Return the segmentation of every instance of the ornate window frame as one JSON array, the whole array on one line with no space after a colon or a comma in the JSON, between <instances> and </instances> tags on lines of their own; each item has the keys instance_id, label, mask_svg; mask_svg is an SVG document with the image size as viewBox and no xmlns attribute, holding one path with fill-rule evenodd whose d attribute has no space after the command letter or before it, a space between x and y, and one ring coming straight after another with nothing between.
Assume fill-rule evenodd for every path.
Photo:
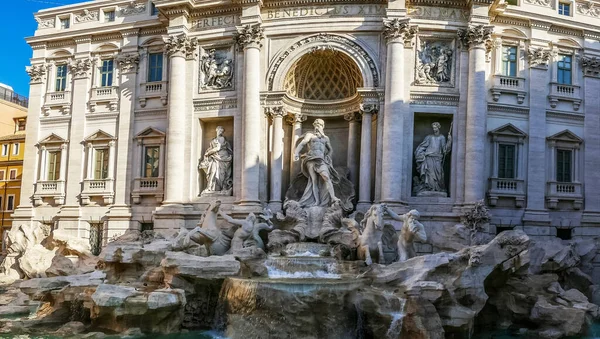
<instances>
[{"instance_id":1,"label":"ornate window frame","mask_svg":"<svg viewBox=\"0 0 600 339\"><path fill-rule=\"evenodd\" d=\"M38 142L36 146L38 149L38 164L37 166L38 172L36 176L34 194L33 198L34 202L34 206L39 206L43 203L43 199L48 197L54 199L55 204L60 205L64 204L65 194L65 189L67 158L67 148L69 141L53 133ZM48 154L54 151L61 151L59 178L58 180L47 180Z\"/></svg>"},{"instance_id":2,"label":"ornate window frame","mask_svg":"<svg viewBox=\"0 0 600 339\"><path fill-rule=\"evenodd\" d=\"M528 37L522 32L515 29L504 30L501 35L496 35L490 46L494 50L493 77L493 84L490 90L493 101L498 102L502 95L512 95L516 96L517 105L523 104L527 93L526 87L527 75L527 70L525 66L525 41ZM517 55L516 76L502 75L502 62L503 48L506 46L516 47Z\"/></svg>"},{"instance_id":3,"label":"ornate window frame","mask_svg":"<svg viewBox=\"0 0 600 339\"><path fill-rule=\"evenodd\" d=\"M158 204L163 201L164 195L165 151L165 147L166 133L152 127L147 127L135 136L136 143L133 167L136 171L134 177L134 186L131 194L134 204L140 204L142 196L154 196ZM145 177L143 173L145 163L144 159L145 153L145 146L159 146L159 173L158 177Z\"/></svg>"},{"instance_id":4,"label":"ornate window frame","mask_svg":"<svg viewBox=\"0 0 600 339\"><path fill-rule=\"evenodd\" d=\"M101 130L98 130L84 139L85 149L85 159L86 163L85 170L85 177L83 181L83 189L80 197L82 206L90 204L90 198L94 196L100 196L104 199L104 204L112 204L114 197L114 181L115 161L116 153L115 149L116 139L115 137ZM109 158L107 178L94 179L96 149L107 149Z\"/></svg>"},{"instance_id":5,"label":"ornate window frame","mask_svg":"<svg viewBox=\"0 0 600 339\"><path fill-rule=\"evenodd\" d=\"M489 179L488 201L491 206L495 206L499 198L511 198L515 200L515 207L523 207L526 195L525 184L525 167L524 163L525 159L525 154L524 145L527 134L509 122L489 132L492 144L491 175ZM515 178L498 178L498 165L499 148L500 144L515 145Z\"/></svg>"},{"instance_id":6,"label":"ornate window frame","mask_svg":"<svg viewBox=\"0 0 600 339\"><path fill-rule=\"evenodd\" d=\"M138 101L141 107L145 107L148 99L159 98L163 106L166 106L168 101L168 61L169 59L166 50L164 40L156 38L150 38L140 45L141 49L141 54L138 77L140 86L140 92L138 96ZM162 81L158 82L148 82L149 55L153 53L163 53Z\"/></svg>"},{"instance_id":7,"label":"ornate window frame","mask_svg":"<svg viewBox=\"0 0 600 339\"><path fill-rule=\"evenodd\" d=\"M547 183L546 200L548 208L555 209L560 200L572 201L574 209L580 209L583 204L583 186L580 180L583 166L580 163L582 158L581 153L581 147L583 143L583 139L567 129L548 137L547 138L549 157L548 164L549 173L547 173ZM563 149L572 151L571 167L571 183L560 183L556 181L557 161L557 150Z\"/></svg>"},{"instance_id":8,"label":"ornate window frame","mask_svg":"<svg viewBox=\"0 0 600 339\"><path fill-rule=\"evenodd\" d=\"M574 111L578 111L582 102L581 88L580 84L582 76L580 62L579 58L583 49L577 42L571 40L562 39L552 43L551 66L551 73L550 92L548 97L551 108L557 108L559 101L564 101L571 102ZM562 84L558 83L558 61L559 55L570 55L572 58L572 64L571 73L572 79L571 84Z\"/></svg>"}]
</instances>

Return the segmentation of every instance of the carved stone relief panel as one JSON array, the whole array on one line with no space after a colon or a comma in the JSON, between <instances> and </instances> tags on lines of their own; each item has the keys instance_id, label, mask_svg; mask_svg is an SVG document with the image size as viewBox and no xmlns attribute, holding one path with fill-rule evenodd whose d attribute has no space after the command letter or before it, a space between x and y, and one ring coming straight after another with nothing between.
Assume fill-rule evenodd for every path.
<instances>
[{"instance_id":1,"label":"carved stone relief panel","mask_svg":"<svg viewBox=\"0 0 600 339\"><path fill-rule=\"evenodd\" d=\"M234 90L234 71L235 67L234 62L234 56L235 54L232 46L206 46L201 48L200 62L199 67L199 90L202 91L225 90Z\"/></svg>"},{"instance_id":2,"label":"carved stone relief panel","mask_svg":"<svg viewBox=\"0 0 600 339\"><path fill-rule=\"evenodd\" d=\"M421 86L433 86L454 87L455 81L455 43L454 39L442 39L431 37L419 37L417 43L415 63L415 78L414 85Z\"/></svg>"}]
</instances>

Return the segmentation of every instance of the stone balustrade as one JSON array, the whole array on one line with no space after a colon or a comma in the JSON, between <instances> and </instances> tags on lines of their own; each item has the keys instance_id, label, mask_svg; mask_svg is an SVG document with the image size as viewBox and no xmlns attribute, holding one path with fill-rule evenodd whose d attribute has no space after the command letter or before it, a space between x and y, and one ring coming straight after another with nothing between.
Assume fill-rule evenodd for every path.
<instances>
[{"instance_id":1,"label":"stone balustrade","mask_svg":"<svg viewBox=\"0 0 600 339\"><path fill-rule=\"evenodd\" d=\"M116 111L118 103L119 98L119 94L118 87L114 86L108 86L106 87L98 87L92 88L91 93L91 98L89 103L89 107L91 112L95 112L96 106L100 103L108 103L110 111Z\"/></svg>"},{"instance_id":2,"label":"stone balustrade","mask_svg":"<svg viewBox=\"0 0 600 339\"><path fill-rule=\"evenodd\" d=\"M35 206L40 206L43 202L43 198L53 198L55 203L59 205L64 204L65 192L65 181L61 180L46 180L44 181L39 181L35 184L34 203Z\"/></svg>"},{"instance_id":3,"label":"stone balustrade","mask_svg":"<svg viewBox=\"0 0 600 339\"><path fill-rule=\"evenodd\" d=\"M583 187L582 183L576 182L565 182L567 183L551 181L547 183L547 193L546 197L548 208L555 209L559 201L573 201L573 209L581 209L583 202Z\"/></svg>"},{"instance_id":4,"label":"stone balustrade","mask_svg":"<svg viewBox=\"0 0 600 339\"><path fill-rule=\"evenodd\" d=\"M492 95L494 101L498 101L502 94L512 94L517 96L517 103L521 105L524 101L527 92L525 88L525 78L500 75L493 75L493 83L491 91Z\"/></svg>"},{"instance_id":5,"label":"stone balustrade","mask_svg":"<svg viewBox=\"0 0 600 339\"><path fill-rule=\"evenodd\" d=\"M94 196L99 196L103 198L105 204L111 204L114 196L114 179L84 179L83 184L83 189L81 195L82 204L86 205L90 203L90 198Z\"/></svg>"},{"instance_id":6,"label":"stone balustrade","mask_svg":"<svg viewBox=\"0 0 600 339\"><path fill-rule=\"evenodd\" d=\"M556 108L559 101L567 101L572 102L573 106L573 110L579 110L582 101L581 96L580 86L574 85L563 84L555 83L550 83L550 93L548 97L552 108Z\"/></svg>"},{"instance_id":7,"label":"stone balustrade","mask_svg":"<svg viewBox=\"0 0 600 339\"><path fill-rule=\"evenodd\" d=\"M141 107L145 107L148 99L155 98L159 98L163 106L167 104L168 92L167 93L168 87L168 81L161 81L159 82L149 82L140 84L140 93L138 99Z\"/></svg>"},{"instance_id":8,"label":"stone balustrade","mask_svg":"<svg viewBox=\"0 0 600 339\"><path fill-rule=\"evenodd\" d=\"M488 202L492 206L496 206L497 202L499 198L510 198L515 199L515 207L523 207L524 202L525 198L525 182L523 179L505 178L489 178Z\"/></svg>"},{"instance_id":9,"label":"stone balustrade","mask_svg":"<svg viewBox=\"0 0 600 339\"><path fill-rule=\"evenodd\" d=\"M149 177L145 178L134 178L134 185L132 193L132 196L134 203L139 204L142 196L155 196L157 202L162 202L164 194L164 178L160 177Z\"/></svg>"}]
</instances>

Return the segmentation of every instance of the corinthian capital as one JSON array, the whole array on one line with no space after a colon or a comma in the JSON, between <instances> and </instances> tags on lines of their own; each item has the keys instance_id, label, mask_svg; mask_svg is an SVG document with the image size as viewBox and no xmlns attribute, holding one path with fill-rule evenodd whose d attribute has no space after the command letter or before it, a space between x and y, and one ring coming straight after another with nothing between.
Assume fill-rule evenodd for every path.
<instances>
[{"instance_id":1,"label":"corinthian capital","mask_svg":"<svg viewBox=\"0 0 600 339\"><path fill-rule=\"evenodd\" d=\"M270 107L265 107L264 110L266 116L270 118L283 118L286 112L282 106L274 106Z\"/></svg>"},{"instance_id":2,"label":"corinthian capital","mask_svg":"<svg viewBox=\"0 0 600 339\"><path fill-rule=\"evenodd\" d=\"M378 104L368 103L361 103L360 106L360 113L363 114L377 114L379 110L379 106Z\"/></svg>"},{"instance_id":3,"label":"corinthian capital","mask_svg":"<svg viewBox=\"0 0 600 339\"><path fill-rule=\"evenodd\" d=\"M549 61L552 54L551 50L543 49L542 47L536 48L530 47L527 51L526 55L528 59L530 67L547 67Z\"/></svg>"},{"instance_id":4,"label":"corinthian capital","mask_svg":"<svg viewBox=\"0 0 600 339\"><path fill-rule=\"evenodd\" d=\"M140 58L138 53L131 53L127 54L121 55L117 58L117 62L120 68L122 73L124 73L137 72L137 68L139 63Z\"/></svg>"},{"instance_id":5,"label":"corinthian capital","mask_svg":"<svg viewBox=\"0 0 600 339\"><path fill-rule=\"evenodd\" d=\"M46 74L46 69L45 65L42 64L38 65L26 66L26 71L30 77L30 84L32 84L41 83L45 74Z\"/></svg>"},{"instance_id":6,"label":"corinthian capital","mask_svg":"<svg viewBox=\"0 0 600 339\"><path fill-rule=\"evenodd\" d=\"M474 25L464 29L459 29L457 33L458 37L461 41L464 47L469 47L467 48L476 47L480 47L484 48L487 43L491 40L492 26L478 25Z\"/></svg>"},{"instance_id":7,"label":"corinthian capital","mask_svg":"<svg viewBox=\"0 0 600 339\"><path fill-rule=\"evenodd\" d=\"M73 61L69 64L69 70L75 79L76 78L82 78L90 76L89 72L92 67L92 62L91 60L86 58L87 59L77 59Z\"/></svg>"},{"instance_id":8,"label":"corinthian capital","mask_svg":"<svg viewBox=\"0 0 600 339\"><path fill-rule=\"evenodd\" d=\"M198 46L196 38L191 38L185 35L186 34L182 34L178 36L172 36L168 37L165 41L166 51L168 56L179 56L184 57L188 59L194 58L196 53L197 47Z\"/></svg>"},{"instance_id":9,"label":"corinthian capital","mask_svg":"<svg viewBox=\"0 0 600 339\"><path fill-rule=\"evenodd\" d=\"M383 34L386 39L388 43L393 41L397 41L397 39L401 39L405 44L409 45L414 37L418 31L418 26L409 26L409 20L411 19L405 18L403 19L396 18L392 19L384 19L384 25Z\"/></svg>"},{"instance_id":10,"label":"corinthian capital","mask_svg":"<svg viewBox=\"0 0 600 339\"><path fill-rule=\"evenodd\" d=\"M296 124L300 124L305 121L307 120L307 116L300 113L289 113L286 117L286 121L287 123L292 125Z\"/></svg>"},{"instance_id":11,"label":"corinthian capital","mask_svg":"<svg viewBox=\"0 0 600 339\"><path fill-rule=\"evenodd\" d=\"M237 27L237 33L235 34L234 39L239 48L242 50L248 47L255 47L259 48L263 46L261 42L264 37L264 30L259 23L253 25L248 25Z\"/></svg>"}]
</instances>

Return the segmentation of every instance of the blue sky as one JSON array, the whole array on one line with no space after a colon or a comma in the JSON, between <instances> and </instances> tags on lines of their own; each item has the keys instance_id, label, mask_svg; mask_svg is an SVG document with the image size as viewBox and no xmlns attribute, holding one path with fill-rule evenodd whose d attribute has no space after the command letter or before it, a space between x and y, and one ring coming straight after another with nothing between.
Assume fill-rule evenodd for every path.
<instances>
[{"instance_id":1,"label":"blue sky","mask_svg":"<svg viewBox=\"0 0 600 339\"><path fill-rule=\"evenodd\" d=\"M37 24L32 15L39 10L64 5L82 2L86 0L0 0L3 2L9 2L11 5L5 7L3 18L0 24L0 36L2 37L5 48L0 55L0 82L12 86L17 93L25 96L29 96L29 79L24 67L30 65L29 60L32 54L31 48L25 42L25 37L32 36L37 26Z\"/></svg>"}]
</instances>

